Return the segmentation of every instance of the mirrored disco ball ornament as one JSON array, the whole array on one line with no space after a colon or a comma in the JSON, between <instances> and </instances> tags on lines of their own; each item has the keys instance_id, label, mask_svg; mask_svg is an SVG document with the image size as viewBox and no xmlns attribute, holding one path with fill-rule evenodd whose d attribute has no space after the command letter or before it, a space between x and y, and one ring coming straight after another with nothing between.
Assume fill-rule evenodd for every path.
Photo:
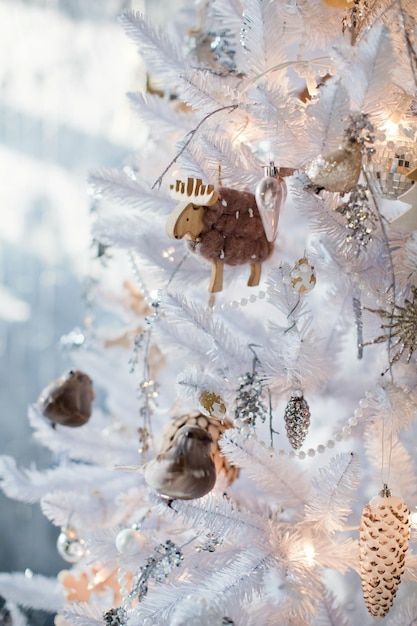
<instances>
[{"instance_id":1,"label":"mirrored disco ball ornament","mask_svg":"<svg viewBox=\"0 0 417 626\"><path fill-rule=\"evenodd\" d=\"M395 141L390 141L385 144L376 145L373 154L368 157L368 161L363 164L368 177L369 185L374 193L386 199L395 200L400 196L411 188L413 181L407 178L407 174L417 165L417 145L413 140L406 138L401 138Z\"/></svg>"}]
</instances>

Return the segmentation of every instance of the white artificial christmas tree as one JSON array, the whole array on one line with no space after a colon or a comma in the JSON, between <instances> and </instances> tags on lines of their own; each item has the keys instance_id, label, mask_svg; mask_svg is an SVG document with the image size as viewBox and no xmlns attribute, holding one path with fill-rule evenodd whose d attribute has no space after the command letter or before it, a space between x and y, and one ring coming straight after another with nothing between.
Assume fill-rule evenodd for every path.
<instances>
[{"instance_id":1,"label":"white artificial christmas tree","mask_svg":"<svg viewBox=\"0 0 417 626\"><path fill-rule=\"evenodd\" d=\"M105 391L104 406L85 407L83 389L54 384L54 409L65 413L65 420L52 419L45 408L52 392L30 408L29 419L39 442L59 454L60 464L47 471L17 468L12 458L1 458L2 488L10 498L39 503L49 520L62 529L57 548L69 564L56 580L16 573L0 575L0 594L7 599L14 624L26 623L19 606L57 612L56 625L201 626L305 626L369 624L388 613L387 625L406 626L417 620L416 562L408 537L417 501L417 478L413 457L417 425L416 356L417 339L415 183L416 173L417 8L412 0L211 0L182 11L169 36L154 29L143 15L128 11L121 16L122 25L138 47L148 72L147 92L130 94L133 109L150 130L145 143L124 169L91 172L90 181L98 199L94 237L104 246L123 251L130 264L120 262L119 275L125 294L105 299L113 323L95 328L85 349L73 352L74 367L87 373L96 389ZM67 416L82 406L89 414L71 425ZM213 467L208 446L214 451L217 482L212 490ZM394 527L387 540L378 520ZM374 590L383 589L383 606Z\"/></svg>"}]
</instances>

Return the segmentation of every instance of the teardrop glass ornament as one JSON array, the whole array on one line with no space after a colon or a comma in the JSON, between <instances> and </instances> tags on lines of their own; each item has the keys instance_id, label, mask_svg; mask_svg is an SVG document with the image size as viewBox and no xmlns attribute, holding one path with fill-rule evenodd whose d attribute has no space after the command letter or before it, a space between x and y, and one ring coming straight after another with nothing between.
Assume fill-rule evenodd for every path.
<instances>
[{"instance_id":1,"label":"teardrop glass ornament","mask_svg":"<svg viewBox=\"0 0 417 626\"><path fill-rule=\"evenodd\" d=\"M278 224L281 207L285 201L287 192L285 181L279 177L277 168L271 162L270 166L265 166L265 176L259 182L255 191L255 197L267 240L271 242L275 241L278 230Z\"/></svg>"}]
</instances>

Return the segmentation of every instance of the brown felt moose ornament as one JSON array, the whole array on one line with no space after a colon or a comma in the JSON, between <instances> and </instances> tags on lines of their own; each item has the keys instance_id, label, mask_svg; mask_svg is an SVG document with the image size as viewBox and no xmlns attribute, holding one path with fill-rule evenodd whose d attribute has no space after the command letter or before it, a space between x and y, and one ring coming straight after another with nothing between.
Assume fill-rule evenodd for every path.
<instances>
[{"instance_id":1,"label":"brown felt moose ornament","mask_svg":"<svg viewBox=\"0 0 417 626\"><path fill-rule=\"evenodd\" d=\"M186 182L177 179L175 185L170 185L172 197L180 201L169 217L166 228L167 235L171 238L188 240L189 248L212 262L212 269L208 292L221 292L223 284L223 269L225 263L232 266L250 263L251 268L248 286L256 286L260 282L262 262L270 256L273 250L273 244L267 240L257 206L255 196L251 193L224 187L215 190L213 185L203 185L201 179L188 178Z\"/></svg>"}]
</instances>

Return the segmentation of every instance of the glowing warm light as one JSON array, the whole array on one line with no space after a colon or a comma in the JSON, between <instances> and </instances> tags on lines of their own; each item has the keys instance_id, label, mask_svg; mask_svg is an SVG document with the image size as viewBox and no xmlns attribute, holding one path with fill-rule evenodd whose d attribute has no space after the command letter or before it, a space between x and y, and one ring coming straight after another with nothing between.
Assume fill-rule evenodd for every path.
<instances>
[{"instance_id":1,"label":"glowing warm light","mask_svg":"<svg viewBox=\"0 0 417 626\"><path fill-rule=\"evenodd\" d=\"M306 543L303 548L306 564L311 568L314 564L315 560L314 561L315 554L315 550L313 545L309 543Z\"/></svg>"}]
</instances>

